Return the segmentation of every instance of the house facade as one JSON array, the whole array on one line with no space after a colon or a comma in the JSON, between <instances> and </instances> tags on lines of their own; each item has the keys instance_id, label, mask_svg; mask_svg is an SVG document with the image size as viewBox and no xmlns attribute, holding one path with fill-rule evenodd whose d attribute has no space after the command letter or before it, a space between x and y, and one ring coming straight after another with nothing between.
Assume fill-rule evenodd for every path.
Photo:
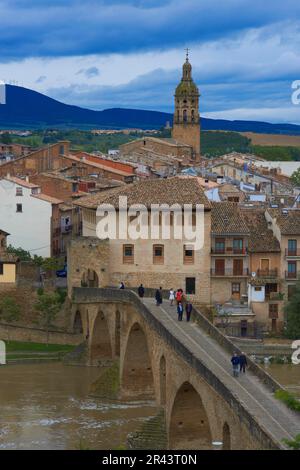
<instances>
[{"instance_id":1,"label":"house facade","mask_svg":"<svg viewBox=\"0 0 300 470\"><path fill-rule=\"evenodd\" d=\"M42 194L38 186L27 181L16 177L10 177L0 179L0 219L4 230L8 232L8 243L17 248L20 247L34 255L49 257L52 255L53 237L53 228L57 222L58 214L58 207L63 201Z\"/></svg>"},{"instance_id":2,"label":"house facade","mask_svg":"<svg viewBox=\"0 0 300 470\"><path fill-rule=\"evenodd\" d=\"M77 263L79 252L85 253L84 258L88 259L89 250L81 248L81 240L72 240L68 256L71 263L69 267L69 279L70 287L89 281L89 285L118 285L122 281L129 287L135 287L143 283L145 287L169 289L175 289L182 288L186 294L197 303L205 305L210 305L210 244L211 206L196 178L188 182L186 178L175 177L167 179L148 180L83 198L75 203L82 209L83 233L83 238L91 239L91 250L96 249L93 245L102 246L102 253L98 253L98 259L87 261L92 265L86 264L83 258ZM171 214L169 227L170 231L170 238L162 237L162 216L157 220L158 234L155 238L147 239L134 239L130 237L123 239L111 239L104 243L96 239L96 226L101 220L96 213L99 204L109 204L117 209L119 204L119 196L126 196L128 200L128 206L135 204L143 204L147 209L147 222L151 219L151 204L166 204L170 206L174 204L192 204L194 217L196 204L201 204L204 210L203 215L203 232L204 242L201 248L195 249L190 245L190 240L184 237L179 239L174 236L174 219L175 215ZM128 223L136 223L128 211ZM118 227L121 215L118 210L116 212ZM195 221L193 217L192 225L195 230ZM106 266L102 265L106 259Z\"/></svg>"}]
</instances>

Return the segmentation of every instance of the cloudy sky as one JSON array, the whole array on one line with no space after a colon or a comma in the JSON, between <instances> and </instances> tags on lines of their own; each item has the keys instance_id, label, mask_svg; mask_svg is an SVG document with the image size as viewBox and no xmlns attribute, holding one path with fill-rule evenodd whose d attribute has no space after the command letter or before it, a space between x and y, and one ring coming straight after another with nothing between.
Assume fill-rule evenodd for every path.
<instances>
[{"instance_id":1,"label":"cloudy sky","mask_svg":"<svg viewBox=\"0 0 300 470\"><path fill-rule=\"evenodd\" d=\"M270 1L254 0L29 0L0 0L0 79L10 81L41 92L66 103L97 109L120 107L172 111L174 89L181 75L181 67L185 57L185 48L189 46L194 78L199 86L201 94L201 112L204 116L231 119L244 119L300 123L300 106L293 105L291 99L293 80L300 80L300 0L274 0Z\"/></svg>"}]
</instances>

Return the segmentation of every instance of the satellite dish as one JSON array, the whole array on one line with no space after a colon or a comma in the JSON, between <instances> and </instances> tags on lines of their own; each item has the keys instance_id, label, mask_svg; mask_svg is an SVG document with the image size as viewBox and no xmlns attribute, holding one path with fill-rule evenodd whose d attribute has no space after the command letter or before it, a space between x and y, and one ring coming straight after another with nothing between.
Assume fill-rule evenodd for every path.
<instances>
[{"instance_id":1,"label":"satellite dish","mask_svg":"<svg viewBox=\"0 0 300 470\"><path fill-rule=\"evenodd\" d=\"M256 276L256 272L252 272L252 277L255 278Z\"/></svg>"}]
</instances>

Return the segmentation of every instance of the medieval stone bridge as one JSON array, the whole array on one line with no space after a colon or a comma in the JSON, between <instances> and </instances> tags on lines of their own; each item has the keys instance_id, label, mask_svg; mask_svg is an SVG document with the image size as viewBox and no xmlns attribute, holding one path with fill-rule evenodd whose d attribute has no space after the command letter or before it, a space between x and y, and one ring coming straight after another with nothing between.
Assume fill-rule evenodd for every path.
<instances>
[{"instance_id":1,"label":"medieval stone bridge","mask_svg":"<svg viewBox=\"0 0 300 470\"><path fill-rule=\"evenodd\" d=\"M177 322L176 307L170 307L167 301L157 308L152 297L141 300L132 290L86 288L74 288L72 296L72 325L82 324L84 338L88 337L88 365L98 365L100 361L120 358L120 383L122 399L155 399L165 410L169 449L210 449L213 441L223 441L223 449L272 449L285 448L282 442L283 438L292 439L300 432L300 418L275 398L273 392L282 387L262 369L249 359L249 369L247 374L236 379L232 377L230 363L230 354L238 349L197 310L193 311L193 323Z\"/></svg>"}]
</instances>

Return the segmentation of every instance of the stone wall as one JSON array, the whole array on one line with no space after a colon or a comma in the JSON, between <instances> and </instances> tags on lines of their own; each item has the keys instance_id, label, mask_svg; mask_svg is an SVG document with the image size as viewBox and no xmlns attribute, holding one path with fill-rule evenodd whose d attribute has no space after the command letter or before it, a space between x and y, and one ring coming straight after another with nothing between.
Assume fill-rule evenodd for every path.
<instances>
[{"instance_id":1,"label":"stone wall","mask_svg":"<svg viewBox=\"0 0 300 470\"><path fill-rule=\"evenodd\" d=\"M34 342L43 343L47 343L47 336L45 330L37 328L24 327L0 323L0 340L9 341L7 340L13 341ZM82 335L77 335L75 334L51 330L49 333L49 343L52 344L78 345L82 340Z\"/></svg>"},{"instance_id":2,"label":"stone wall","mask_svg":"<svg viewBox=\"0 0 300 470\"><path fill-rule=\"evenodd\" d=\"M5 163L0 166L0 177L5 177L8 173L12 176L18 176L31 175L44 172L49 170L61 168L62 164L61 154L69 154L69 142L65 141L62 141L35 151L25 156L9 162Z\"/></svg>"}]
</instances>

